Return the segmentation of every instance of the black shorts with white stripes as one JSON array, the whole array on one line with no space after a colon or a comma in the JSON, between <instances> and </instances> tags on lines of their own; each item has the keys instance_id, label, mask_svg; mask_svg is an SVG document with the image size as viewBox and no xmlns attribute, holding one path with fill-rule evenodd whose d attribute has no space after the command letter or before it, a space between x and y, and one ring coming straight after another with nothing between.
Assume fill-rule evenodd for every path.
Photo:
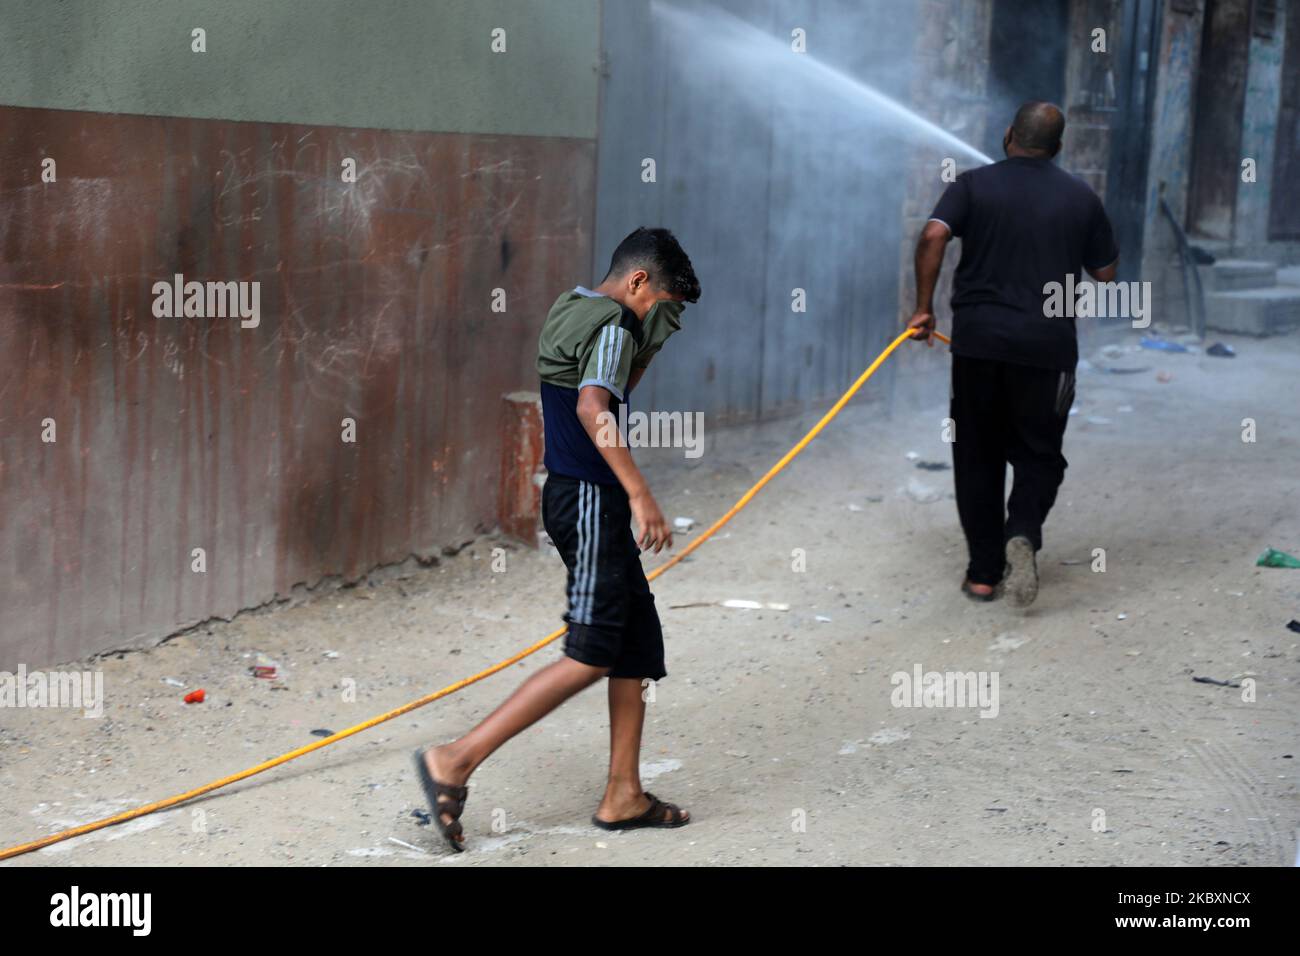
<instances>
[{"instance_id":1,"label":"black shorts with white stripes","mask_svg":"<svg viewBox=\"0 0 1300 956\"><path fill-rule=\"evenodd\" d=\"M546 480L542 497L543 525L568 568L565 654L573 659L593 666L611 668L609 677L659 680L665 676L663 638L654 600L641 564L640 552L631 529L631 515L628 497L620 486L598 484L551 473Z\"/></svg>"}]
</instances>

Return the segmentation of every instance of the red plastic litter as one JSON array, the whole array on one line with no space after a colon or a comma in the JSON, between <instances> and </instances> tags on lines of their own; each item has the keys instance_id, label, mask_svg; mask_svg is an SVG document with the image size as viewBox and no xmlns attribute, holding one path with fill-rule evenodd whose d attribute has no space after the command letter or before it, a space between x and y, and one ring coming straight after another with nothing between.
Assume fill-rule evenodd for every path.
<instances>
[{"instance_id":1,"label":"red plastic litter","mask_svg":"<svg viewBox=\"0 0 1300 956\"><path fill-rule=\"evenodd\" d=\"M198 689L185 696L184 700L187 704L204 702L205 698L205 689Z\"/></svg>"}]
</instances>

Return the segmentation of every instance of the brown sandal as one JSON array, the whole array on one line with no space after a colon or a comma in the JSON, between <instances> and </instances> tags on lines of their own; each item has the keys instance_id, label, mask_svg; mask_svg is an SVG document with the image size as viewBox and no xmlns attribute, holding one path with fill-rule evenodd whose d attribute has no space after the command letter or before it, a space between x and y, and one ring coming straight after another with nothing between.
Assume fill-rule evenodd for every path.
<instances>
[{"instance_id":1,"label":"brown sandal","mask_svg":"<svg viewBox=\"0 0 1300 956\"><path fill-rule=\"evenodd\" d=\"M459 819L463 812L468 793L468 787L443 784L433 778L424 759L425 750L417 749L414 754L414 758L419 778L432 812L433 821L450 846L457 852L464 852L464 841L458 838L464 833ZM452 822L446 823L443 819L444 814L451 816Z\"/></svg>"},{"instance_id":2,"label":"brown sandal","mask_svg":"<svg viewBox=\"0 0 1300 956\"><path fill-rule=\"evenodd\" d=\"M593 814L592 821L594 825L602 829L612 831L642 828L676 828L686 825L689 821L680 808L673 804L661 801L648 791L644 794L651 802L649 808L637 817L613 822L603 821ZM663 815L667 810L667 818Z\"/></svg>"}]
</instances>

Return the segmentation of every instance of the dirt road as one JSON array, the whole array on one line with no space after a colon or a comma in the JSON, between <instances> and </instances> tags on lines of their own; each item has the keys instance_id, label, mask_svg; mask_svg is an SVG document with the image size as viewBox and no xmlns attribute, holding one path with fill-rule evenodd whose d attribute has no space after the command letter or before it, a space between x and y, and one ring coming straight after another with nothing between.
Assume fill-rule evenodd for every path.
<instances>
[{"instance_id":1,"label":"dirt road","mask_svg":"<svg viewBox=\"0 0 1300 956\"><path fill-rule=\"evenodd\" d=\"M557 656L557 646L457 695L201 801L0 865L103 864L497 865L508 864L871 864L1291 865L1297 856L1300 638L1285 625L1300 614L1300 571L1257 568L1254 560L1267 545L1300 554L1300 340L1234 340L1239 358L1126 352L1122 360L1151 369L1131 376L1084 371L1065 449L1071 465L1041 553L1042 595L1030 611L967 602L957 590L965 559L947 471L926 471L915 462L951 460L941 436L946 390L925 410L886 417L880 404L853 406L729 529L655 584L667 637L669 677L658 686L648 717L643 777L650 790L690 808L695 821L684 830L608 835L590 826L607 754L603 692L592 689L504 748L475 777L465 819L471 852L451 856L411 812L423 806L408 755L418 744L450 738L487 713L526 673ZM484 538L434 567L391 570L366 583L199 629L156 648L99 661L108 698L104 718L47 710L0 711L0 842L6 846L207 782L394 707L497 661L557 626L564 575L557 557ZM664 450L644 456L666 512L705 523L722 512L811 423L812 417L707 435L707 452L695 462ZM898 707L894 676L922 671L974 673L987 691L997 682L995 707ZM246 675L258 651L282 664L284 688ZM789 604L789 610L721 608L727 598ZM187 707L181 696L202 686L208 701ZM1242 442L1244 418L1255 419L1257 441ZM505 571L493 571L493 547L505 547ZM1096 548L1105 549L1105 572L1093 570Z\"/></svg>"}]
</instances>

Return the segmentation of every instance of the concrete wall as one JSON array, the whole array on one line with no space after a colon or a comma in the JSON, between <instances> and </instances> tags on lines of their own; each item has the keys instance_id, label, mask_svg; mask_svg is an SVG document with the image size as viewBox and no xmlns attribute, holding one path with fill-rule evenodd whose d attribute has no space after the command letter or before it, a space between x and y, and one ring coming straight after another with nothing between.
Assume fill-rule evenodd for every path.
<instances>
[{"instance_id":1,"label":"concrete wall","mask_svg":"<svg viewBox=\"0 0 1300 956\"><path fill-rule=\"evenodd\" d=\"M606 9L604 36L606 59L600 132L599 203L592 278L603 276L613 246L637 225L660 224L674 229L694 263L705 293L685 314L685 327L656 360L633 400L638 407L705 412L713 422L775 416L838 395L882 347L897 320L897 257L907 146L874 126L865 113L838 101L791 106L783 98L777 74L751 74L718 57L697 54L653 17L647 0L622 0ZM788 46L793 28L806 30L807 54L906 100L917 8L884 0L809 2L727 0L719 5ZM644 158L657 160L657 182L641 181ZM807 312L791 311L793 289L806 290ZM698 37L726 49L728 35Z\"/></svg>"},{"instance_id":2,"label":"concrete wall","mask_svg":"<svg viewBox=\"0 0 1300 956\"><path fill-rule=\"evenodd\" d=\"M909 105L934 123L975 144L995 139L993 129L1008 122L1005 116L991 116L989 81L989 53L992 18L992 0L927 0L921 10L913 49L917 65L909 94ZM939 174L950 151L920 144L913 148L908 164L907 191L903 208L903 231L896 250L899 307L894 327L900 330L916 307L914 255L917 238L948 183ZM925 402L947 393L950 362L945 349L909 348L900 350L882 370L892 391L902 402ZM936 316L942 329L950 329L952 275L959 257L959 247L955 243L949 248L934 296ZM958 168L962 170L974 164L963 159Z\"/></svg>"},{"instance_id":3,"label":"concrete wall","mask_svg":"<svg viewBox=\"0 0 1300 956\"><path fill-rule=\"evenodd\" d=\"M596 0L506 3L169 2L0 4L0 386L0 669L46 665L162 636L215 615L225 617L331 575L353 578L382 563L435 554L496 523L502 393L533 387L536 331L556 291L585 278L591 252L599 9ZM154 318L152 284L180 272L187 280L260 282L261 324L248 329L232 318ZM190 53L189 25L207 25L208 54ZM507 54L490 54L490 24L507 29ZM493 289L506 291L507 312L492 312ZM342 441L343 419L356 421L356 442ZM341 177L345 157L356 160L356 183ZM57 180L41 179L46 159L56 160ZM194 571L195 548L205 551L206 571Z\"/></svg>"},{"instance_id":4,"label":"concrete wall","mask_svg":"<svg viewBox=\"0 0 1300 956\"><path fill-rule=\"evenodd\" d=\"M114 0L0 0L0 101L7 105L106 112L388 129L595 138L597 91L593 74L598 56L599 0L364 0ZM198 27L206 32L206 53L193 53L191 32ZM496 28L505 30L505 53L494 53L489 43Z\"/></svg>"},{"instance_id":5,"label":"concrete wall","mask_svg":"<svg viewBox=\"0 0 1300 956\"><path fill-rule=\"evenodd\" d=\"M1181 283L1176 243L1170 227L1160 210L1159 202L1162 192L1179 224L1186 222L1196 82L1201 42L1203 9L1198 5L1165 0L1160 35L1150 137L1150 156L1145 193L1145 220L1147 224L1142 253L1141 278L1153 282L1153 298L1159 311L1162 303L1172 304L1176 298L1179 310L1188 307L1181 299ZM1156 312L1155 320L1164 320L1167 316Z\"/></svg>"},{"instance_id":6,"label":"concrete wall","mask_svg":"<svg viewBox=\"0 0 1300 956\"><path fill-rule=\"evenodd\" d=\"M1269 218L1272 201L1273 172L1281 97L1285 39L1288 29L1300 29L1300 25L1287 24L1287 2L1278 2L1276 31L1268 39L1252 32L1243 118L1241 156L1255 159L1257 180L1238 185L1234 241L1244 248L1258 247L1269 242Z\"/></svg>"},{"instance_id":7,"label":"concrete wall","mask_svg":"<svg viewBox=\"0 0 1300 956\"><path fill-rule=\"evenodd\" d=\"M1180 322L1187 307L1183 292L1181 268L1171 228L1159 209L1160 184L1177 220L1186 227L1189 217L1192 153L1196 124L1196 89L1202 66L1200 57L1206 4L1189 0L1164 0L1145 196L1146 240L1143 247L1142 278L1152 281L1157 321L1168 317ZM1286 3L1278 3L1274 35L1265 38L1252 29L1247 53L1240 150L1230 150L1237 178L1241 176L1240 157L1256 159L1258 179L1253 183L1237 182L1231 236L1221 241L1200 241L1219 256L1264 259L1282 263L1295 261L1300 244L1268 241L1269 211L1275 201L1272 192L1287 29L1297 29L1288 22Z\"/></svg>"},{"instance_id":8,"label":"concrete wall","mask_svg":"<svg viewBox=\"0 0 1300 956\"><path fill-rule=\"evenodd\" d=\"M1124 0L1076 0L1070 7L1070 41L1067 46L1066 101L1067 128L1060 159L1061 164L1087 181L1104 201L1107 197L1107 175L1113 143L1113 129L1116 123L1117 97L1123 65L1119 61ZM1105 30L1106 52L1095 51L1092 33L1097 29Z\"/></svg>"}]
</instances>

